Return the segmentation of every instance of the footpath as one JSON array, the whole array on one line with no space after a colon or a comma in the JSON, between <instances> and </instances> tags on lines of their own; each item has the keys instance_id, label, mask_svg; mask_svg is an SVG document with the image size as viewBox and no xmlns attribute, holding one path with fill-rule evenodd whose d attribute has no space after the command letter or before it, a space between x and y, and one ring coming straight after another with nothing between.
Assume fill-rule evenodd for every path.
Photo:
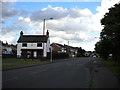
<instances>
[{"instance_id":1,"label":"footpath","mask_svg":"<svg viewBox=\"0 0 120 90\"><path fill-rule=\"evenodd\" d=\"M109 69L104 66L100 60L96 59L95 60L91 60L87 65L88 70L89 68L90 78L90 88L116 88L120 89L120 81L115 74L112 73Z\"/></svg>"}]
</instances>

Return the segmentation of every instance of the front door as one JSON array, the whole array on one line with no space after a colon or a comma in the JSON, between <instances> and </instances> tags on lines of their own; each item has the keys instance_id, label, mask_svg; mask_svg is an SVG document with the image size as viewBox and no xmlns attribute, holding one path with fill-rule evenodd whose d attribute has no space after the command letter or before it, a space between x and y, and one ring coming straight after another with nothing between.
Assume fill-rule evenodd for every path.
<instances>
[{"instance_id":1,"label":"front door","mask_svg":"<svg viewBox=\"0 0 120 90\"><path fill-rule=\"evenodd\" d=\"M41 59L43 56L43 50L38 50L37 53L37 58Z\"/></svg>"}]
</instances>

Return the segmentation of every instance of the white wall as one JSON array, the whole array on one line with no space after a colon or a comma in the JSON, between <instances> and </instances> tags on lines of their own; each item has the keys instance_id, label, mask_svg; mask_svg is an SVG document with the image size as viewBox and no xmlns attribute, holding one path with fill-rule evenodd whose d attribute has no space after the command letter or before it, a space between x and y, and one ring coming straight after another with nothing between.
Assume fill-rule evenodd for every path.
<instances>
[{"instance_id":1,"label":"white wall","mask_svg":"<svg viewBox=\"0 0 120 90\"><path fill-rule=\"evenodd\" d=\"M50 52L50 48L49 50L50 46L50 41L48 37L47 43L44 43L44 52L43 53L44 57L47 57L47 52Z\"/></svg>"},{"instance_id":2,"label":"white wall","mask_svg":"<svg viewBox=\"0 0 120 90\"><path fill-rule=\"evenodd\" d=\"M37 43L27 43L27 47L22 47L22 43L18 43L17 46L17 56L20 55L21 57L21 49L43 49L43 44L42 47L37 47Z\"/></svg>"},{"instance_id":3,"label":"white wall","mask_svg":"<svg viewBox=\"0 0 120 90\"><path fill-rule=\"evenodd\" d=\"M50 49L50 41L48 37L47 44L45 43L43 44L42 42L42 47L37 47L37 43L27 43L27 47L22 47L22 43L18 43L17 46L17 55L18 57L21 56L21 49L43 49L43 45L44 45L44 49L43 56L46 57L47 56L47 52L50 52L49 47Z\"/></svg>"},{"instance_id":4,"label":"white wall","mask_svg":"<svg viewBox=\"0 0 120 90\"><path fill-rule=\"evenodd\" d=\"M43 57L46 57L47 56L46 47L46 43L44 43L44 48L43 53Z\"/></svg>"},{"instance_id":5,"label":"white wall","mask_svg":"<svg viewBox=\"0 0 120 90\"><path fill-rule=\"evenodd\" d=\"M50 49L48 48L52 48L50 46L50 41L49 37L47 41L46 48L47 52L50 52Z\"/></svg>"},{"instance_id":6,"label":"white wall","mask_svg":"<svg viewBox=\"0 0 120 90\"><path fill-rule=\"evenodd\" d=\"M21 54L22 43L18 43L17 46L17 56L18 58L22 55Z\"/></svg>"}]
</instances>

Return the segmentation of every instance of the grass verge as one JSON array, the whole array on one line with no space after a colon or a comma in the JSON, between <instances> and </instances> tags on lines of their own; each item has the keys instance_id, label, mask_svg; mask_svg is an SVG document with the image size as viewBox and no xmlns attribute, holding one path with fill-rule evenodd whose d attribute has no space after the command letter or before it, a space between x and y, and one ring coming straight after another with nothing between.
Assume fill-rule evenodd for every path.
<instances>
[{"instance_id":1,"label":"grass verge","mask_svg":"<svg viewBox=\"0 0 120 90\"><path fill-rule=\"evenodd\" d=\"M49 61L45 61L33 60L34 61L30 60L26 60L12 59L2 59L2 70L11 68L15 68L27 66L39 65L44 64L51 63Z\"/></svg>"},{"instance_id":2,"label":"grass verge","mask_svg":"<svg viewBox=\"0 0 120 90\"><path fill-rule=\"evenodd\" d=\"M117 75L117 76L120 80L120 66L115 65L115 61L110 59L106 60L102 60L104 59L101 60L104 65L109 69L116 75Z\"/></svg>"}]
</instances>

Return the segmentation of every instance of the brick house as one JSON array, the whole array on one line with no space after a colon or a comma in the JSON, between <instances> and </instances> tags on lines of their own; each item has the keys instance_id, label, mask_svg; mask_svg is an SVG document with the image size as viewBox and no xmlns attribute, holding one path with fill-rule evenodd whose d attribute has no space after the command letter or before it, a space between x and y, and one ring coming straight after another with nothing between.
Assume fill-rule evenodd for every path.
<instances>
[{"instance_id":1,"label":"brick house","mask_svg":"<svg viewBox=\"0 0 120 90\"><path fill-rule=\"evenodd\" d=\"M78 50L78 48L76 47L74 47L67 45L64 44L64 45L56 43L53 43L51 44L53 52L62 53L66 53L70 55L68 56L74 56L72 57L77 56Z\"/></svg>"},{"instance_id":2,"label":"brick house","mask_svg":"<svg viewBox=\"0 0 120 90\"><path fill-rule=\"evenodd\" d=\"M51 44L53 52L60 53L66 53L66 47L65 49L64 45L56 43L53 43Z\"/></svg>"}]
</instances>

